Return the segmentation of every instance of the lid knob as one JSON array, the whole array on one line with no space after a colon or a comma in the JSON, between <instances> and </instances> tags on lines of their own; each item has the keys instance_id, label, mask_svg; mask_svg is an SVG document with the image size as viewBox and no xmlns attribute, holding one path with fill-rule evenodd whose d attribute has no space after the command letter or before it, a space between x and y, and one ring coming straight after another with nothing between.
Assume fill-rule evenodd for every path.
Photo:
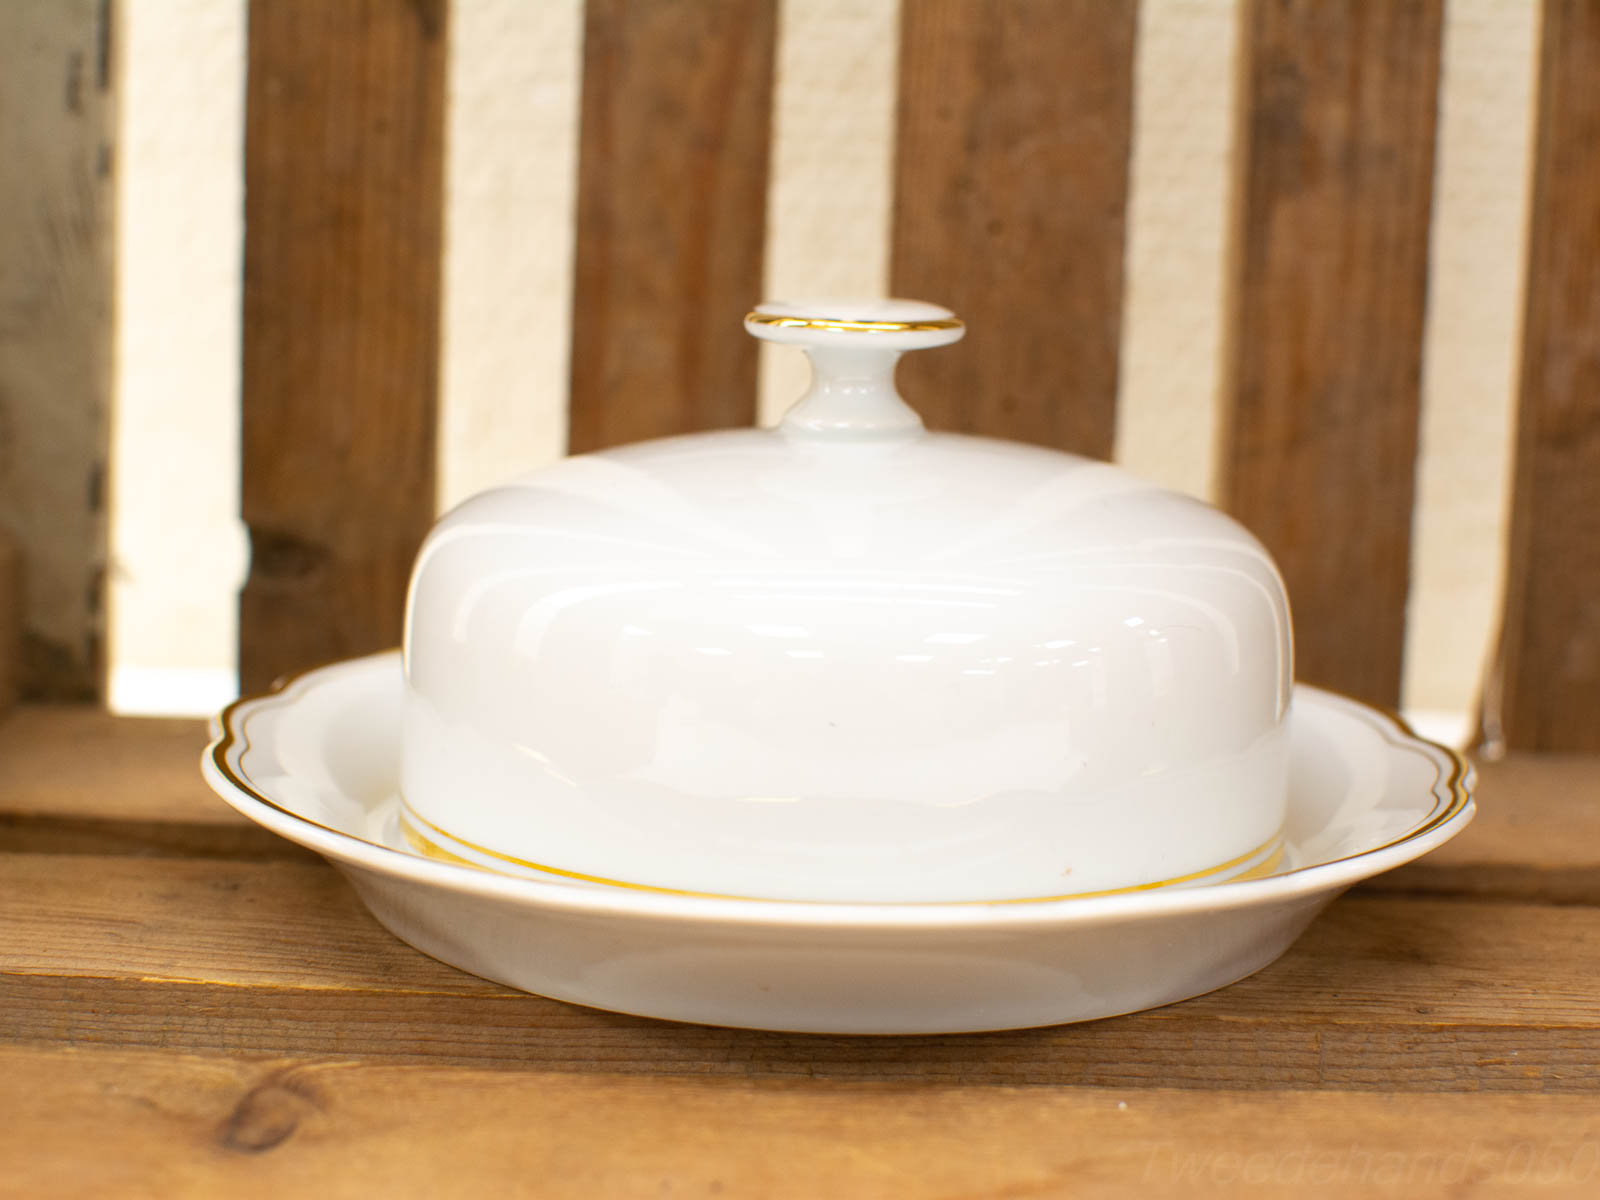
<instances>
[{"instance_id":1,"label":"lid knob","mask_svg":"<svg viewBox=\"0 0 1600 1200\"><path fill-rule=\"evenodd\" d=\"M944 346L960 339L965 332L963 323L945 308L918 301L890 299L858 301L764 302L745 317L745 329L755 337L775 343L797 345L805 350L812 366L812 386L785 415L780 427L789 434L840 436L867 439L902 436L922 430L921 418L903 400L894 386L894 367L904 351Z\"/></svg>"}]
</instances>

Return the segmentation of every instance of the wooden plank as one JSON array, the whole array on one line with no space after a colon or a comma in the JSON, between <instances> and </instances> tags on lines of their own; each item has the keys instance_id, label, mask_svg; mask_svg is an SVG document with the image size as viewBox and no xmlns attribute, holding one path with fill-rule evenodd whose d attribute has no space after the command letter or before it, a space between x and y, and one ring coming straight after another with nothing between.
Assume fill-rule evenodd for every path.
<instances>
[{"instance_id":1,"label":"wooden plank","mask_svg":"<svg viewBox=\"0 0 1600 1200\"><path fill-rule=\"evenodd\" d=\"M1370 881L1366 889L1524 899L1548 903L1600 905L1600 756L1513 755L1501 762L1479 765L1478 813L1472 825L1456 839L1418 861Z\"/></svg>"},{"instance_id":2,"label":"wooden plank","mask_svg":"<svg viewBox=\"0 0 1600 1200\"><path fill-rule=\"evenodd\" d=\"M1008 437L1109 458L1114 434L1137 6L1086 0L906 0L903 10L891 284L894 293L948 304L969 322L967 340L937 355L913 355L902 367L904 391L931 427Z\"/></svg>"},{"instance_id":3,"label":"wooden plank","mask_svg":"<svg viewBox=\"0 0 1600 1200\"><path fill-rule=\"evenodd\" d=\"M205 722L188 719L115 717L94 708L53 706L24 706L0 727L0 772L5 780L0 811L18 817L41 817L101 821L134 821L241 826L248 823L216 797L200 777L198 757L209 739Z\"/></svg>"},{"instance_id":4,"label":"wooden plank","mask_svg":"<svg viewBox=\"0 0 1600 1200\"><path fill-rule=\"evenodd\" d=\"M398 643L410 563L433 516L434 427L437 378L446 5L440 0L268 0L250 6L246 147L242 508L252 539L251 573L241 599L241 678L245 690L258 690L279 674Z\"/></svg>"},{"instance_id":5,"label":"wooden plank","mask_svg":"<svg viewBox=\"0 0 1600 1200\"><path fill-rule=\"evenodd\" d=\"M96 709L61 706L26 706L0 727L0 770L7 784L0 798L0 850L12 853L73 853L316 861L315 856L246 820L220 800L199 777L198 758L209 737L204 722L184 719L115 717Z\"/></svg>"},{"instance_id":6,"label":"wooden plank","mask_svg":"<svg viewBox=\"0 0 1600 1200\"><path fill-rule=\"evenodd\" d=\"M109 6L101 0L28 0L0 5L0 268L0 525L14 535L27 562L19 685L27 697L92 701L101 691L107 420L111 384L112 234L112 92Z\"/></svg>"},{"instance_id":7,"label":"wooden plank","mask_svg":"<svg viewBox=\"0 0 1600 1200\"><path fill-rule=\"evenodd\" d=\"M1600 752L1600 514L1600 334L1600 229L1593 218L1600 201L1600 168L1593 151L1600 134L1600 9L1574 0L1552 0L1544 6L1539 108L1508 583L1498 686L1491 686L1487 722L1511 748Z\"/></svg>"},{"instance_id":8,"label":"wooden plank","mask_svg":"<svg viewBox=\"0 0 1600 1200\"><path fill-rule=\"evenodd\" d=\"M1440 0L1401 5L1372 0L1335 5L1306 0L1253 0L1248 6L1231 330L1225 393L1230 408L1221 490L1227 506L1259 535L1280 562L1295 608L1298 676L1371 701L1398 705L1408 572L1442 12Z\"/></svg>"},{"instance_id":9,"label":"wooden plank","mask_svg":"<svg viewBox=\"0 0 1600 1200\"><path fill-rule=\"evenodd\" d=\"M1586 961L1600 934L1600 909L1373 896L1339 902L1283 960L1245 982L1177 1006L1088 1025L974 1036L873 1039L775 1034L684 1026L588 1010L514 992L452 970L405 947L380 929L330 870L293 863L195 862L0 854L0 1041L163 1048L199 1052L336 1055L363 1059L673 1075L812 1076L854 1080L1202 1088L1318 1087L1343 1090L1391 1090L1399 1077L1414 1091L1578 1091L1595 1089L1600 1046L1600 987Z\"/></svg>"},{"instance_id":10,"label":"wooden plank","mask_svg":"<svg viewBox=\"0 0 1600 1200\"><path fill-rule=\"evenodd\" d=\"M817 1081L648 1080L538 1072L487 1072L284 1059L257 1061L119 1052L72 1053L0 1049L0 1096L10 1116L0 1127L0 1155L19 1194L285 1196L451 1195L828 1197L1234 1196L1247 1184L1285 1194L1320 1184L1334 1194L1367 1196L1474 1195L1537 1187L1541 1196L1589 1197L1600 1172L1600 1134L1591 1097L1377 1095L878 1086ZM84 1154L83 1131L93 1129L94 1153Z\"/></svg>"},{"instance_id":11,"label":"wooden plank","mask_svg":"<svg viewBox=\"0 0 1600 1200\"><path fill-rule=\"evenodd\" d=\"M650 437L750 423L754 420L757 353L740 323L761 289L777 0L592 0L586 5L571 379L570 448L577 453Z\"/></svg>"},{"instance_id":12,"label":"wooden plank","mask_svg":"<svg viewBox=\"0 0 1600 1200\"><path fill-rule=\"evenodd\" d=\"M296 860L315 863L317 855L251 824L224 821L184 822L157 820L83 820L45 816L23 817L0 811L0 853L123 855L175 858L208 858L254 861Z\"/></svg>"},{"instance_id":13,"label":"wooden plank","mask_svg":"<svg viewBox=\"0 0 1600 1200\"><path fill-rule=\"evenodd\" d=\"M0 526L0 717L6 716L15 706L19 690L23 629L23 595L22 560L14 538Z\"/></svg>"}]
</instances>

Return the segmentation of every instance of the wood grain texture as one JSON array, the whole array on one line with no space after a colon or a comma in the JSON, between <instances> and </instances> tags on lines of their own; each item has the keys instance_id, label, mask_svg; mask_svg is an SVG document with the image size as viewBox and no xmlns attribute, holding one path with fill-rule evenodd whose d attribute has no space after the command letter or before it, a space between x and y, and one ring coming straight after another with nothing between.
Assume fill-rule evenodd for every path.
<instances>
[{"instance_id":1,"label":"wood grain texture","mask_svg":"<svg viewBox=\"0 0 1600 1200\"><path fill-rule=\"evenodd\" d=\"M0 775L6 782L0 794L0 850L12 853L73 854L318 861L314 855L249 822L213 794L199 775L198 759L209 738L205 723L186 719L114 717L100 710L62 706L24 706L0 726Z\"/></svg>"},{"instance_id":2,"label":"wood grain texture","mask_svg":"<svg viewBox=\"0 0 1600 1200\"><path fill-rule=\"evenodd\" d=\"M17 816L109 821L127 820L184 823L249 824L215 796L199 775L199 756L209 739L205 722L188 719L115 717L94 708L37 704L20 708L0 729L0 772L6 783L0 795L0 811Z\"/></svg>"},{"instance_id":3,"label":"wood grain texture","mask_svg":"<svg viewBox=\"0 0 1600 1200\"><path fill-rule=\"evenodd\" d=\"M1499 678L1489 689L1486 722L1512 748L1600 752L1600 222L1600 163L1593 152L1600 137L1600 9L1577 0L1552 0L1544 6L1538 122L1508 582Z\"/></svg>"},{"instance_id":4,"label":"wood grain texture","mask_svg":"<svg viewBox=\"0 0 1600 1200\"><path fill-rule=\"evenodd\" d=\"M17 701L21 666L23 627L23 563L15 539L0 526L0 719L10 713Z\"/></svg>"},{"instance_id":5,"label":"wood grain texture","mask_svg":"<svg viewBox=\"0 0 1600 1200\"><path fill-rule=\"evenodd\" d=\"M6 783L0 795L0 850L11 853L126 855L318 862L317 856L251 823L221 801L201 779L197 760L209 737L205 723L187 719L114 717L100 710L62 706L24 706L0 726L0 772Z\"/></svg>"},{"instance_id":6,"label":"wood grain texture","mask_svg":"<svg viewBox=\"0 0 1600 1200\"><path fill-rule=\"evenodd\" d=\"M761 294L777 0L592 0L586 5L571 377L570 449L581 452L646 438L754 422L757 350L742 328L742 318Z\"/></svg>"},{"instance_id":7,"label":"wood grain texture","mask_svg":"<svg viewBox=\"0 0 1600 1200\"><path fill-rule=\"evenodd\" d=\"M617 1197L882 1197L1233 1196L1245 1193L1468 1197L1528 1190L1544 1197L1589 1197L1600 1174L1600 1134L1589 1097L1376 1095L992 1088L843 1084L821 1081L658 1080L390 1066L291 1057L253 1061L125 1052L0 1049L0 1100L12 1115L0 1128L0 1154L20 1195L52 1197L70 1180L86 1194L130 1196L437 1195ZM96 1130L96 1153L85 1156L79 1130Z\"/></svg>"},{"instance_id":8,"label":"wood grain texture","mask_svg":"<svg viewBox=\"0 0 1600 1200\"><path fill-rule=\"evenodd\" d=\"M906 0L902 12L900 84L890 285L896 294L947 304L968 322L967 340L936 355L913 355L902 367L902 388L930 427L1014 438L1102 457L1111 454L1115 428L1136 6L1085 0Z\"/></svg>"},{"instance_id":9,"label":"wood grain texture","mask_svg":"<svg viewBox=\"0 0 1600 1200\"><path fill-rule=\"evenodd\" d=\"M1253 0L1247 5L1232 310L1225 401L1229 408L1221 487L1226 506L1259 535L1282 567L1294 606L1299 678L1376 702L1398 705L1408 577L1442 14L1439 0L1399 5L1373 0L1333 5L1307 0Z\"/></svg>"},{"instance_id":10,"label":"wood grain texture","mask_svg":"<svg viewBox=\"0 0 1600 1200\"><path fill-rule=\"evenodd\" d=\"M1600 905L1600 756L1514 755L1501 762L1479 765L1478 812L1472 824L1457 838L1421 859L1363 884L1367 891L1402 891L1521 899L1547 903Z\"/></svg>"},{"instance_id":11,"label":"wood grain texture","mask_svg":"<svg viewBox=\"0 0 1600 1200\"><path fill-rule=\"evenodd\" d=\"M443 0L264 0L250 6L246 147L242 508L252 539L252 569L241 599L240 662L243 688L256 691L281 674L398 643L411 558L432 519L438 341L445 39Z\"/></svg>"},{"instance_id":12,"label":"wood grain texture","mask_svg":"<svg viewBox=\"0 0 1600 1200\"><path fill-rule=\"evenodd\" d=\"M329 1054L366 1059L657 1075L815 1076L850 1080L1250 1089L1292 1086L1383 1091L1401 1077L1412 1091L1580 1091L1597 1086L1592 1064L1600 1054L1600 992L1585 957L1600 936L1600 909L1375 896L1341 900L1282 961L1233 987L1168 1008L1088 1025L975 1036L874 1039L776 1034L685 1026L589 1010L512 991L453 970L406 947L378 927L335 873L319 865L0 854L0 1040L258 1054Z\"/></svg>"},{"instance_id":13,"label":"wood grain texture","mask_svg":"<svg viewBox=\"0 0 1600 1200\"><path fill-rule=\"evenodd\" d=\"M76 701L97 699L102 687L108 414L112 384L113 96L110 6L101 0L24 0L0 5L0 527L13 534L27 562L20 656L0 651L15 664L24 696Z\"/></svg>"}]
</instances>

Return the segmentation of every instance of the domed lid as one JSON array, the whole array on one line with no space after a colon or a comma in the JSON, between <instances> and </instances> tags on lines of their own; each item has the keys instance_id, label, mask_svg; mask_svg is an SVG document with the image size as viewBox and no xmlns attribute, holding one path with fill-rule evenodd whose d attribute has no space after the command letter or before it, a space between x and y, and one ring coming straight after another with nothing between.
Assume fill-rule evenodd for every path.
<instances>
[{"instance_id":1,"label":"domed lid","mask_svg":"<svg viewBox=\"0 0 1600 1200\"><path fill-rule=\"evenodd\" d=\"M738 430L665 439L568 459L465 502L435 527L417 561L407 622L408 727L402 785L422 838L570 874L715 893L868 899L1011 897L1132 885L1209 869L1270 844L1282 815L1283 723L1290 690L1288 609L1274 565L1252 536L1222 514L1099 462L1013 442L929 432L893 386L900 353L956 342L964 328L948 310L910 301L760 305L745 320L752 335L804 347L814 368L811 386L775 430Z\"/></svg>"}]
</instances>

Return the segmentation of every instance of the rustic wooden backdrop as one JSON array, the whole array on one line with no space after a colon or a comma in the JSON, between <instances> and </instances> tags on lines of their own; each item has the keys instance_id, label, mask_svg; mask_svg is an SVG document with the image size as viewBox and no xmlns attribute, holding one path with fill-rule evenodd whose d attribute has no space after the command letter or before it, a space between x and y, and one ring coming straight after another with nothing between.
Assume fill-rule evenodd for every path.
<instances>
[{"instance_id":1,"label":"rustic wooden backdrop","mask_svg":"<svg viewBox=\"0 0 1600 1200\"><path fill-rule=\"evenodd\" d=\"M250 7L245 172L242 506L254 553L240 608L240 660L246 690L309 664L396 643L409 558L434 513L449 5L440 0L258 0ZM1245 0L1227 286L1221 501L1263 537L1283 565L1295 606L1302 678L1392 706L1399 703L1409 581L1444 2ZM970 339L936 360L908 363L905 380L930 423L1107 456L1116 426L1138 5L1084 0L905 0L901 7L889 278L893 291L945 301L971 321ZM572 450L754 420L758 355L737 319L763 287L778 0L589 0L584 9L568 420ZM1592 153L1600 104L1600 14L1580 0L1544 4L1512 535L1502 652L1486 686L1486 727L1516 748L1600 750L1600 378L1594 372L1600 293L1595 224L1600 178ZM95 645L87 635L61 660L25 659L22 686L33 695L82 690ZM81 559L82 597L94 594L103 553L91 506L82 529L51 543ZM92 500L96 458L59 475ZM41 552L14 518L24 561ZM8 407L8 423L45 419ZM92 52L96 6L84 6Z\"/></svg>"}]
</instances>

